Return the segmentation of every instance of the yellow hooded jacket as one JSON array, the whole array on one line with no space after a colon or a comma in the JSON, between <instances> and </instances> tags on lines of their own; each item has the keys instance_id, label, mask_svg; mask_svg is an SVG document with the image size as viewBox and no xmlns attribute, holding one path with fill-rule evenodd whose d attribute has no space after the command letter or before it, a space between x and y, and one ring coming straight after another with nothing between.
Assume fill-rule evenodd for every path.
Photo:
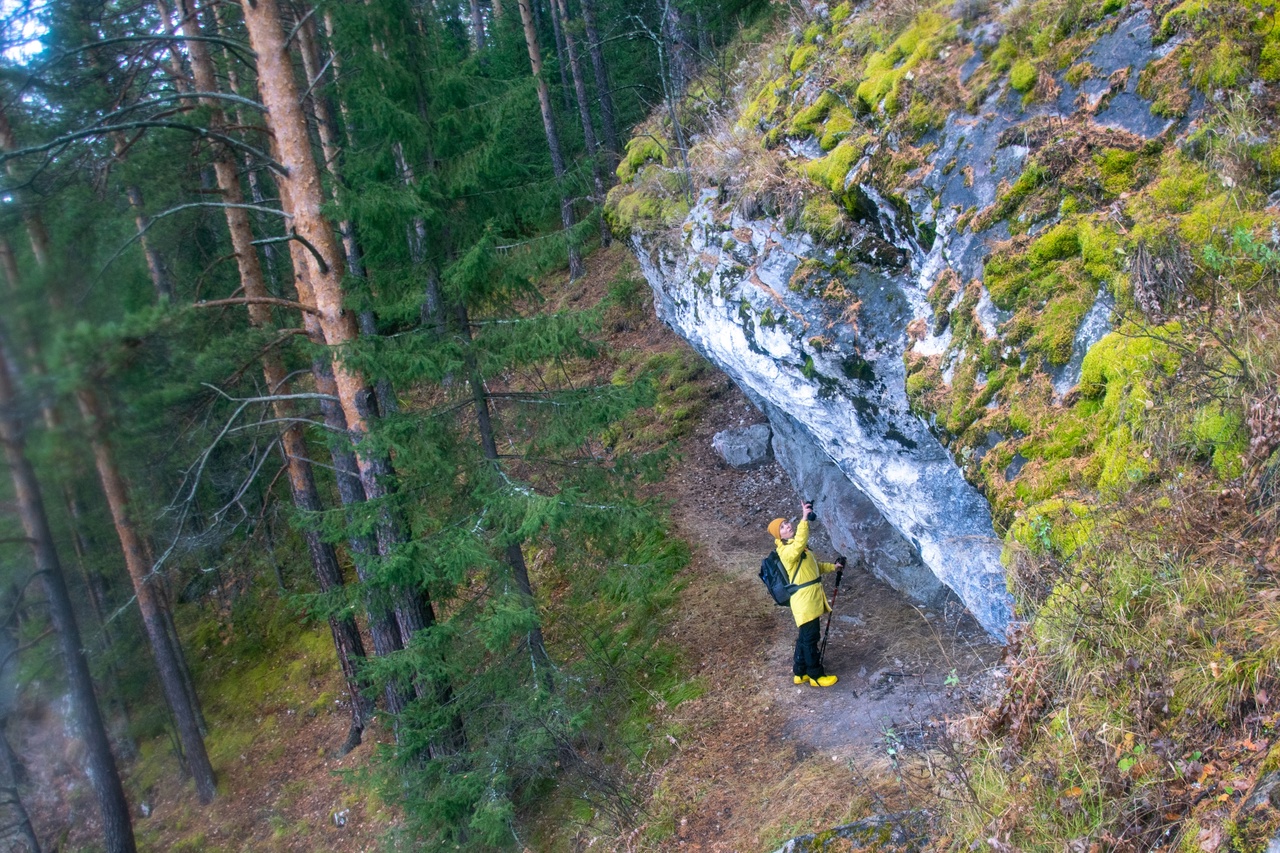
<instances>
[{"instance_id":1,"label":"yellow hooded jacket","mask_svg":"<svg viewBox=\"0 0 1280 853\"><path fill-rule=\"evenodd\" d=\"M833 571L836 567L834 563L819 562L806 548L809 537L809 521L801 520L796 527L795 536L789 540L775 539L775 549L792 583L800 584L817 579L820 575ZM797 627L831 611L822 584L814 584L794 592L790 600L790 605Z\"/></svg>"}]
</instances>

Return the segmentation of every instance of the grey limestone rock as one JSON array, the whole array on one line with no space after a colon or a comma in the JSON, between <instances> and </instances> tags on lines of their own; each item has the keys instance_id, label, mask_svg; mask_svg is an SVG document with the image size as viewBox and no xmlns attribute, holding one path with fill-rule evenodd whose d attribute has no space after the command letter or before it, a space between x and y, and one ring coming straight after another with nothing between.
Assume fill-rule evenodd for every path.
<instances>
[{"instance_id":1,"label":"grey limestone rock","mask_svg":"<svg viewBox=\"0 0 1280 853\"><path fill-rule=\"evenodd\" d=\"M653 291L658 315L735 381L767 416L772 427L774 452L801 496L818 498L817 511L835 546L914 599L934 604L953 591L992 637L1003 639L1013 614L989 506L969 481L934 426L912 410L906 391L906 356L939 359L943 381L949 382L967 353L951 345L952 328L935 322L927 294L947 269L965 283L981 280L990 246L1010 237L1009 223L999 220L974 231L969 213L992 207L1002 183L1015 183L1038 144L1034 127L1092 104L1099 114L1080 113L1080 120L1149 138L1168 129L1134 88L1141 69L1169 47L1153 45L1150 12L1136 6L1090 48L1091 62L1105 71L1129 68L1096 93L1070 83L1064 71L1056 72L1063 96L1028 108L1008 85L996 86L978 110L954 113L927 140L937 147L917 186L896 197L876 186L865 157L845 176L845 195L853 225L833 246L758 212L758 205L737 206L731 184L703 191L680 231L665 235L633 235L633 247ZM1112 325L1112 301L1105 283L1078 332L1072 358L1052 376L1061 395L1078 381L1084 354ZM985 338L997 341L1011 316L996 306L984 288L974 316ZM791 146L792 156L804 159L819 154L803 142ZM1015 478L1023 461L1016 457L1004 476ZM995 32L974 32L973 42L995 39ZM1053 225L1051 218L1034 224L1035 231Z\"/></svg>"},{"instance_id":2,"label":"grey limestone rock","mask_svg":"<svg viewBox=\"0 0 1280 853\"><path fill-rule=\"evenodd\" d=\"M767 463L772 457L769 443L771 432L769 424L761 423L742 428L721 431L712 438L712 446L721 457L732 467L739 470L748 470Z\"/></svg>"}]
</instances>

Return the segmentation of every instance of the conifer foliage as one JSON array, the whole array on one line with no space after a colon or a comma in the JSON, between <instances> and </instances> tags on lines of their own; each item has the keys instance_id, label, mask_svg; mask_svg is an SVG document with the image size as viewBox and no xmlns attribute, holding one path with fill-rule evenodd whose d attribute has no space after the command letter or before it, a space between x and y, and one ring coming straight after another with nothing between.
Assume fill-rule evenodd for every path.
<instances>
[{"instance_id":1,"label":"conifer foliage","mask_svg":"<svg viewBox=\"0 0 1280 853\"><path fill-rule=\"evenodd\" d=\"M16 587L60 552L74 554L87 607L53 614L81 622L98 671L118 674L97 688L104 714L154 719L150 671L127 653L144 637L154 653L182 757L203 802L216 797L216 770L204 752L200 685L185 660L182 600L263 595L263 580L245 567L269 563L291 606L329 624L352 697L352 748L377 701L394 741L377 764L387 797L403 806L404 832L421 844L517 845L525 807L550 784L590 797L626 798L628 767L600 761L597 732L624 717L639 674L651 666L656 626L685 551L664 533L659 509L635 497L636 482L658 470L654 459L614 454L599 439L605 427L653 398L648 384L592 381L599 312L548 311L536 283L575 278L600 226L598 206L619 153L618 135L660 102L761 3L630 4L615 0L422 4L405 0L255 0L242 3L77 1L14 10L0 82L0 158L5 168L0 255L14 291L5 321L7 378L22 381L4 401L26 480L60 496L46 549L34 568L6 552L0 565ZM157 722L117 736L117 754L166 725ZM111 849L129 849L127 816L113 823ZM103 490L79 475L96 464ZM93 775L115 777L104 756Z\"/></svg>"}]
</instances>

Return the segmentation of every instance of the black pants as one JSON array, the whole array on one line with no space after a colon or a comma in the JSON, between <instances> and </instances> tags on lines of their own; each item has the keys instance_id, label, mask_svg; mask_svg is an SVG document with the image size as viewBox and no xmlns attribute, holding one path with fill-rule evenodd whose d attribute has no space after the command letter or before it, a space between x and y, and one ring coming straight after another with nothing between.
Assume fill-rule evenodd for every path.
<instances>
[{"instance_id":1,"label":"black pants","mask_svg":"<svg viewBox=\"0 0 1280 853\"><path fill-rule=\"evenodd\" d=\"M793 666L793 674L797 676L808 676L815 679L825 675L819 654L820 626L820 617L806 622L799 626L799 632L795 647Z\"/></svg>"}]
</instances>

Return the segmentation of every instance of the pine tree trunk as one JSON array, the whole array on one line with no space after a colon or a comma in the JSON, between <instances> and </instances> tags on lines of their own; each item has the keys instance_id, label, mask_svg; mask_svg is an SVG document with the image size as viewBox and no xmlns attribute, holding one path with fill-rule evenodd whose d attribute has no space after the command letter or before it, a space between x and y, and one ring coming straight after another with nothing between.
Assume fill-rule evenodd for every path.
<instances>
[{"instance_id":1,"label":"pine tree trunk","mask_svg":"<svg viewBox=\"0 0 1280 853\"><path fill-rule=\"evenodd\" d=\"M470 0L470 9L472 32L472 39L474 50L477 54L485 50L486 42L484 28L484 19L479 0Z\"/></svg>"},{"instance_id":2,"label":"pine tree trunk","mask_svg":"<svg viewBox=\"0 0 1280 853\"><path fill-rule=\"evenodd\" d=\"M126 188L126 194L131 206L135 212L135 224L139 235L138 239L146 260L148 271L156 291L157 299L163 303L173 299L173 286L154 246L145 234L149 221L145 213L145 207L141 191L137 186L131 185Z\"/></svg>"},{"instance_id":3,"label":"pine tree trunk","mask_svg":"<svg viewBox=\"0 0 1280 853\"><path fill-rule=\"evenodd\" d=\"M671 82L674 97L677 101L683 94L692 78L695 61L692 48L689 44L686 22L677 3L667 0L665 5L662 23L662 35L667 47Z\"/></svg>"},{"instance_id":4,"label":"pine tree trunk","mask_svg":"<svg viewBox=\"0 0 1280 853\"><path fill-rule=\"evenodd\" d=\"M478 431L484 456L496 469L500 464L493 427L488 397L472 351L469 346L464 357L477 421ZM519 591L527 606L536 614L537 606L523 553L519 543L511 542L505 548L505 555ZM553 685L552 669L540 625L540 619L536 619L527 639L531 653L535 676L546 684L549 690ZM457 310L458 318L462 336L467 343L471 343L469 318L465 306L460 305Z\"/></svg>"},{"instance_id":5,"label":"pine tree trunk","mask_svg":"<svg viewBox=\"0 0 1280 853\"><path fill-rule=\"evenodd\" d=\"M162 688L170 707L201 801L207 804L216 796L216 781L200 734L196 710L182 680L182 666L174 656L182 654L168 640L163 617L150 582L150 564L145 558L146 551L128 515L128 491L116 465L102 429L100 404L92 388L85 385L77 393L77 400L89 430L96 464L121 545L127 569L133 582L144 624L155 656ZM23 217L37 265L47 270L50 251L48 234L38 213L34 209L24 206ZM6 115L0 109L0 147L12 148L12 137ZM55 290L49 289L51 306L58 310L60 301Z\"/></svg>"},{"instance_id":6,"label":"pine tree trunk","mask_svg":"<svg viewBox=\"0 0 1280 853\"><path fill-rule=\"evenodd\" d=\"M589 54L596 82L598 100L600 107L602 132L604 145L610 156L608 167L611 172L620 160L621 150L620 143L616 128L615 113L608 73L603 54L603 47L596 23L594 4L594 0L580 0Z\"/></svg>"},{"instance_id":7,"label":"pine tree trunk","mask_svg":"<svg viewBox=\"0 0 1280 853\"><path fill-rule=\"evenodd\" d=\"M106 438L103 414L100 402L91 388L83 387L76 395L84 419L88 427L96 465L134 590L145 628L156 662L161 687L173 716L175 727L201 802L208 805L216 796L216 779L201 737L197 711L183 678L180 647L175 648L170 641L165 616L161 611L162 601L157 594L144 544L130 516L128 489L117 467L111 447Z\"/></svg>"},{"instance_id":8,"label":"pine tree trunk","mask_svg":"<svg viewBox=\"0 0 1280 853\"><path fill-rule=\"evenodd\" d=\"M113 643L112 632L104 619L105 587L102 575L89 569L86 560L91 548L85 532L85 524L80 504L70 483L63 482L61 492L71 526L71 538L97 624L104 638L104 646L109 650ZM123 732L117 744L127 758L137 755L137 746L129 733L128 710L116 691L108 691L110 709L125 722L117 731ZM0 264L14 301L19 298L20 274L12 248L6 237L0 237ZM29 371L40 381L45 375L43 356L35 342L35 335L28 330L23 336L30 342L27 350ZM43 397L40 402L43 421L50 432L63 429L63 419L49 398ZM118 668L113 659L110 666L112 675L119 676Z\"/></svg>"},{"instance_id":9,"label":"pine tree trunk","mask_svg":"<svg viewBox=\"0 0 1280 853\"><path fill-rule=\"evenodd\" d=\"M182 55L177 51L170 50L168 54L170 77L175 89L180 92L185 93L190 91L190 85L187 74L183 66ZM177 34L170 8L166 0L154 0L159 15L164 24L166 34L172 36Z\"/></svg>"},{"instance_id":10,"label":"pine tree trunk","mask_svg":"<svg viewBox=\"0 0 1280 853\"><path fill-rule=\"evenodd\" d=\"M98 704L70 598L52 537L35 473L26 457L22 425L17 418L16 392L12 384L7 342L0 328L0 437L14 483L15 496L25 533L33 548L36 565L48 599L49 613L57 638L78 727L87 747L88 775L98 801L102 816L105 848L112 853L132 853L136 850L127 803Z\"/></svg>"},{"instance_id":11,"label":"pine tree trunk","mask_svg":"<svg viewBox=\"0 0 1280 853\"><path fill-rule=\"evenodd\" d=\"M330 197L335 203L339 201L337 172L339 151L333 113L329 101L319 90L322 71L318 33L313 14L296 24L298 43L309 94L308 98L321 146L322 168L331 175ZM364 278L363 254L358 243L353 223L348 220L342 220L337 223L349 275ZM390 382L383 376L376 380L374 387L380 416L387 416L398 411L397 397ZM375 338L378 334L375 314L371 308L359 312L358 323L361 335ZM341 68L336 56L334 60L335 73ZM421 242L425 242L425 229L420 227Z\"/></svg>"},{"instance_id":12,"label":"pine tree trunk","mask_svg":"<svg viewBox=\"0 0 1280 853\"><path fill-rule=\"evenodd\" d=\"M242 7L251 45L256 52L260 91L277 151L287 173L279 182L287 191L294 235L306 247L305 263L310 293L299 293L301 300L317 310L325 345L336 349L354 342L359 335L355 316L345 308L342 280L345 265L330 224L322 211L324 196L320 174L311 147L276 0L244 0ZM365 378L347 366L341 358L334 358L334 377L349 429L357 439L367 432L367 421L373 412ZM357 459L367 494L372 498L380 492L375 464L361 453L357 443Z\"/></svg>"},{"instance_id":13,"label":"pine tree trunk","mask_svg":"<svg viewBox=\"0 0 1280 853\"><path fill-rule=\"evenodd\" d=\"M256 55L260 90L278 155L288 174L279 181L284 208L291 213L295 234L309 250L295 274L300 301L317 309L320 330L327 345L336 352L356 339L358 332L355 319L345 308L342 286L343 261L331 224L322 214L323 192L320 175L312 152L276 0L243 0L242 7L251 45ZM363 452L361 439L366 435L373 408L368 383L359 371L353 370L339 357L333 359L333 380L353 446L361 482L368 500L378 500L388 495L384 479L391 469L387 458ZM394 590L395 613L406 644L414 632L434 624L435 614L425 590ZM400 544L400 533L393 520L385 516L378 526L379 552L385 556ZM419 696L430 696L446 705L451 694L449 684L442 682L430 685L414 684ZM461 737L462 723L455 716L443 742L430 748L452 750Z\"/></svg>"},{"instance_id":14,"label":"pine tree trunk","mask_svg":"<svg viewBox=\"0 0 1280 853\"><path fill-rule=\"evenodd\" d=\"M319 511L322 506L317 492L301 427L292 421L298 415L291 401L279 400L272 404L276 417L287 425L281 435L294 504L305 511ZM352 725L347 738L348 749L359 743L370 712L359 681L355 676L359 662L365 658L363 644L352 620L329 619L336 653L352 699ZM246 298L257 299L268 296L247 211L239 207L225 207L224 211L239 270L242 290ZM179 0L183 19L183 32L189 39L187 47L198 91L212 92L217 90L215 71L198 23L194 0ZM322 591L343 585L336 554L330 544L324 542L316 530L304 530L313 570ZM217 152L214 165L220 193L228 205L243 205L243 197L235 162L228 150ZM287 370L276 351L268 351L263 357L263 372L269 395L286 395L290 393ZM266 304L249 302L248 309L251 324L257 328L273 328L271 310ZM205 101L210 113L210 125L216 130L225 131L226 119L216 101Z\"/></svg>"},{"instance_id":15,"label":"pine tree trunk","mask_svg":"<svg viewBox=\"0 0 1280 853\"><path fill-rule=\"evenodd\" d=\"M598 148L590 113L586 87L572 30L569 24L566 0L553 0L553 16L563 20L565 44L572 76L580 120L582 125L586 152L591 161L593 183L596 194L595 204L603 206L605 198L605 189L598 152ZM611 240L611 233L606 221L601 216L600 221L601 245L608 246Z\"/></svg>"},{"instance_id":16,"label":"pine tree trunk","mask_svg":"<svg viewBox=\"0 0 1280 853\"><path fill-rule=\"evenodd\" d=\"M367 584L371 580L367 562L377 554L377 544L365 535L351 536L350 543L358 576L365 585L365 603L370 632L376 656L383 657L404 648L403 639L391 606ZM340 502L350 510L366 500L354 452L337 445L330 447ZM347 433L346 424L340 404L322 400L321 407L326 426L338 435ZM313 374L316 378L319 393L336 397L336 386L333 381L331 364L323 360L317 360L313 365ZM406 707L409 697L405 688L394 684L387 684L384 693L388 713L395 717Z\"/></svg>"},{"instance_id":17,"label":"pine tree trunk","mask_svg":"<svg viewBox=\"0 0 1280 853\"><path fill-rule=\"evenodd\" d=\"M14 769L19 765L4 732L5 719L0 717L0 777L0 804L8 806L14 813L6 825L11 827L11 833L18 836L25 844L30 853L40 853L41 849L28 813L20 797L16 775ZM107 842L107 850L115 849ZM127 808L124 816L128 818Z\"/></svg>"},{"instance_id":18,"label":"pine tree trunk","mask_svg":"<svg viewBox=\"0 0 1280 853\"><path fill-rule=\"evenodd\" d=\"M564 111L567 113L572 111L572 107L569 82L566 70L564 33L561 26L562 22L555 10L555 0L548 0L548 14L551 20L553 36L555 44L558 71L561 79L561 89Z\"/></svg>"},{"instance_id":19,"label":"pine tree trunk","mask_svg":"<svg viewBox=\"0 0 1280 853\"><path fill-rule=\"evenodd\" d=\"M302 260L305 274L296 274L300 301L315 308L325 344L336 351L356 340L359 332L355 317L344 306L345 295L342 288L343 261L331 224L323 214L323 191L320 173L313 154L277 6L275 0L246 1L243 8L251 45L257 54L259 86L278 155L288 174L279 181L284 208L292 214L295 235L309 252L295 256ZM333 378L354 447L362 484L368 500L377 500L387 495L385 480L391 466L385 458L362 452L361 441L376 410L368 382L360 372L350 368L339 356L333 359ZM429 599L413 594L397 608L402 625L428 625L434 618ZM400 539L393 520L388 518L379 527L379 553L389 554Z\"/></svg>"},{"instance_id":20,"label":"pine tree trunk","mask_svg":"<svg viewBox=\"0 0 1280 853\"><path fill-rule=\"evenodd\" d=\"M549 90L543 74L543 62L530 0L518 0L527 48L536 85L539 104L555 177L561 185L561 218L568 246L570 280L575 280L583 275L584 270L578 248L572 236L573 216L570 199L565 193L563 185L566 169L556 129Z\"/></svg>"}]
</instances>

